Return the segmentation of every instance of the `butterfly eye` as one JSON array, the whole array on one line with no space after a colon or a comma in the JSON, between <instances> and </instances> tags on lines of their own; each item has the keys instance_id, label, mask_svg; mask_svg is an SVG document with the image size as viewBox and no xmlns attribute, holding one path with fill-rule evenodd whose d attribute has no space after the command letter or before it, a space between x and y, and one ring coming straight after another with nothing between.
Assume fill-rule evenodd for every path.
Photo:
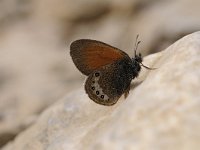
<instances>
[{"instance_id":1,"label":"butterfly eye","mask_svg":"<svg viewBox=\"0 0 200 150\"><path fill-rule=\"evenodd\" d=\"M97 72L96 74L95 72L95 77L101 76L99 75L101 74Z\"/></svg>"}]
</instances>

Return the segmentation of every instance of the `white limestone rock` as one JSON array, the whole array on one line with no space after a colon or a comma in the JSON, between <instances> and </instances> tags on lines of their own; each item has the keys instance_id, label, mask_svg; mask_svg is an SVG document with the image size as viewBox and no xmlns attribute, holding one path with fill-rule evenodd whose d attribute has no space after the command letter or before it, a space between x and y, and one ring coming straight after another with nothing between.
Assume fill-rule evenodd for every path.
<instances>
[{"instance_id":1,"label":"white limestone rock","mask_svg":"<svg viewBox=\"0 0 200 150\"><path fill-rule=\"evenodd\" d=\"M84 91L83 87L79 90L75 91L64 98L44 111L39 118L33 125L16 137L16 139L5 146L2 150L42 150L46 149L51 150L105 150L112 149L119 150L123 149L165 150L198 150L200 146L200 91L200 32L196 32L181 39L162 52L149 56L144 59L144 64L158 69L152 71L143 69L138 79L133 82L138 82L143 81L138 86L130 90L130 94L126 100L122 97L116 105L108 107L99 105L90 100Z\"/></svg>"}]
</instances>

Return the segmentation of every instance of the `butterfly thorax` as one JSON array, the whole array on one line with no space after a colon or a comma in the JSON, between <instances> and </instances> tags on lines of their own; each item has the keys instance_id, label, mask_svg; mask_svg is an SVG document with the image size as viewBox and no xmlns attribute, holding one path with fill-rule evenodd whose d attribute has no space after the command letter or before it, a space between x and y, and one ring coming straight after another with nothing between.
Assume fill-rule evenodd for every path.
<instances>
[{"instance_id":1,"label":"butterfly thorax","mask_svg":"<svg viewBox=\"0 0 200 150\"><path fill-rule=\"evenodd\" d=\"M133 58L132 59L132 79L133 79L138 76L141 69L141 67L140 63L142 63L142 58L140 53L139 55L137 55Z\"/></svg>"}]
</instances>

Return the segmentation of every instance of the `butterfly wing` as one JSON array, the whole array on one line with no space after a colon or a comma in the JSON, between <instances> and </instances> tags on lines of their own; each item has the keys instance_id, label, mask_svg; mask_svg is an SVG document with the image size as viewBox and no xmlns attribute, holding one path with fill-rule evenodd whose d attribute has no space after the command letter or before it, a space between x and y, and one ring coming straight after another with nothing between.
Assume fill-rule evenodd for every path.
<instances>
[{"instance_id":1,"label":"butterfly wing","mask_svg":"<svg viewBox=\"0 0 200 150\"><path fill-rule=\"evenodd\" d=\"M70 54L74 63L76 66L83 74L88 75L97 69L108 64L114 63L116 61L124 58L125 57L129 57L126 53L116 48L102 42L94 40L82 39L80 40L74 41L70 46Z\"/></svg>"},{"instance_id":2,"label":"butterfly wing","mask_svg":"<svg viewBox=\"0 0 200 150\"><path fill-rule=\"evenodd\" d=\"M131 69L131 60L129 59L123 59L111 64L109 64L102 67L97 70L93 71L86 80L85 87L86 92L90 98L91 99L95 102L102 105L106 105L109 106L115 104L122 94L127 93L129 93L128 92L130 88L130 84L132 79Z\"/></svg>"}]
</instances>

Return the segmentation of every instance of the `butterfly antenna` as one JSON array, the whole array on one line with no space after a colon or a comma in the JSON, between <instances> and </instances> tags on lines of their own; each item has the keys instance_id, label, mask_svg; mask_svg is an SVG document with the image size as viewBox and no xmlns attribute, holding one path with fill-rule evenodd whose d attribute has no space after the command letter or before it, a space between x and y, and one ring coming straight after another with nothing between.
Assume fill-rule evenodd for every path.
<instances>
[{"instance_id":1,"label":"butterfly antenna","mask_svg":"<svg viewBox=\"0 0 200 150\"><path fill-rule=\"evenodd\" d=\"M142 41L138 41L139 35L140 34L137 34L136 39L134 53L135 51L135 57L137 57L139 56L140 58L141 56L140 52L138 56L137 55L137 53L136 53L139 45L141 42ZM152 68L148 67L143 64L141 63L143 62L139 62L141 65L142 66L147 69L152 70L158 69L156 68Z\"/></svg>"},{"instance_id":2,"label":"butterfly antenna","mask_svg":"<svg viewBox=\"0 0 200 150\"><path fill-rule=\"evenodd\" d=\"M140 62L141 66L142 66L147 69L152 70L158 69L156 68L152 68L148 67L141 63Z\"/></svg>"},{"instance_id":3,"label":"butterfly antenna","mask_svg":"<svg viewBox=\"0 0 200 150\"><path fill-rule=\"evenodd\" d=\"M142 41L138 41L139 35L140 34L137 34L136 39L134 53L135 51L135 57L137 55L136 52L138 48L138 46L141 42Z\"/></svg>"}]
</instances>

